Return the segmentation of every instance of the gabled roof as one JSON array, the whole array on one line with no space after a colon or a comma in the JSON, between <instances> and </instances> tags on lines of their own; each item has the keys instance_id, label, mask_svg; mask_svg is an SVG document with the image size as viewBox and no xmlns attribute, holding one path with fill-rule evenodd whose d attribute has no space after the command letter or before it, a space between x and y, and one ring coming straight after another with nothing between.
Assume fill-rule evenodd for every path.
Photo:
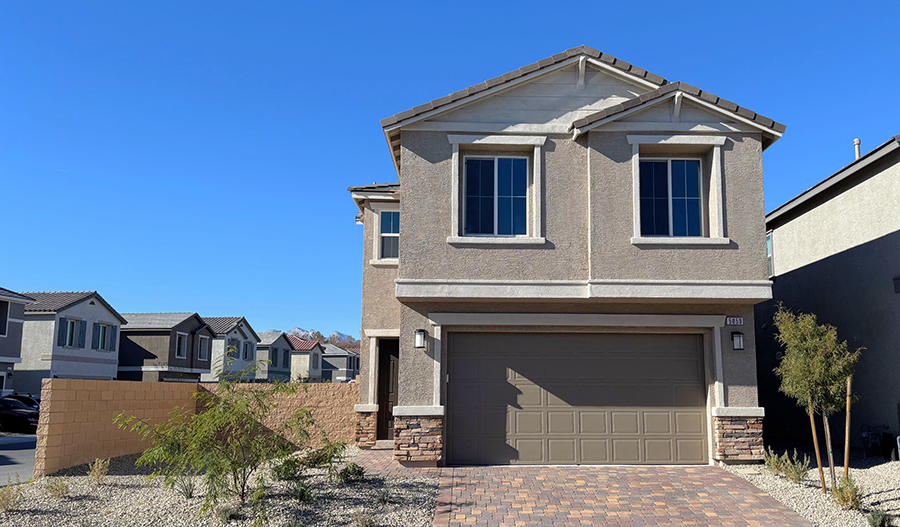
<instances>
[{"instance_id":1,"label":"gabled roof","mask_svg":"<svg viewBox=\"0 0 900 527\"><path fill-rule=\"evenodd\" d=\"M34 298L0 287L0 300L10 301L12 302L26 304L31 304L37 302Z\"/></svg>"},{"instance_id":2,"label":"gabled roof","mask_svg":"<svg viewBox=\"0 0 900 527\"><path fill-rule=\"evenodd\" d=\"M649 104L676 92L680 92L691 95L720 109L780 134L785 131L786 126L771 119L710 93L685 83L675 82L666 85L652 91L607 108L573 122L570 130L583 130L593 124L632 109Z\"/></svg>"},{"instance_id":3,"label":"gabled roof","mask_svg":"<svg viewBox=\"0 0 900 527\"><path fill-rule=\"evenodd\" d=\"M320 343L316 341L312 341L301 339L295 335L287 335L292 344L295 351L310 351L318 346L321 347Z\"/></svg>"},{"instance_id":4,"label":"gabled roof","mask_svg":"<svg viewBox=\"0 0 900 527\"><path fill-rule=\"evenodd\" d=\"M95 291L82 291L80 292L28 292L23 294L34 299L35 303L26 305L24 310L28 314L53 314L78 304L95 298L123 324L127 324L127 320L114 309Z\"/></svg>"},{"instance_id":5,"label":"gabled roof","mask_svg":"<svg viewBox=\"0 0 900 527\"><path fill-rule=\"evenodd\" d=\"M285 336L292 350L293 348L293 344L288 336L285 332L279 331L266 331L268 332L259 333L260 341L259 346L269 346L277 340L283 335Z\"/></svg>"},{"instance_id":6,"label":"gabled roof","mask_svg":"<svg viewBox=\"0 0 900 527\"><path fill-rule=\"evenodd\" d=\"M349 192L350 190L352 198L359 208L361 213L363 209L363 205L366 200L385 201L391 201L396 200L399 196L401 184L398 182L394 183L377 184L347 187ZM362 218L357 218L358 223Z\"/></svg>"},{"instance_id":7,"label":"gabled roof","mask_svg":"<svg viewBox=\"0 0 900 527\"><path fill-rule=\"evenodd\" d=\"M147 329L171 329L192 317L196 316L202 321L204 320L196 313L180 312L178 313L123 313L122 316L129 322L121 328L124 330Z\"/></svg>"},{"instance_id":8,"label":"gabled roof","mask_svg":"<svg viewBox=\"0 0 900 527\"><path fill-rule=\"evenodd\" d=\"M896 135L890 139L802 193L778 207L766 215L766 229L770 230L779 227L831 198L845 189L864 179L870 175L872 165L892 153L896 153L900 148L900 135Z\"/></svg>"},{"instance_id":9,"label":"gabled roof","mask_svg":"<svg viewBox=\"0 0 900 527\"><path fill-rule=\"evenodd\" d=\"M202 317L210 327L217 337L223 337L236 328L242 321L259 343L259 337L244 317Z\"/></svg>"},{"instance_id":10,"label":"gabled roof","mask_svg":"<svg viewBox=\"0 0 900 527\"><path fill-rule=\"evenodd\" d=\"M324 351L322 356L345 356L358 357L359 353L351 350L347 350L338 346L326 342L323 346Z\"/></svg>"}]
</instances>

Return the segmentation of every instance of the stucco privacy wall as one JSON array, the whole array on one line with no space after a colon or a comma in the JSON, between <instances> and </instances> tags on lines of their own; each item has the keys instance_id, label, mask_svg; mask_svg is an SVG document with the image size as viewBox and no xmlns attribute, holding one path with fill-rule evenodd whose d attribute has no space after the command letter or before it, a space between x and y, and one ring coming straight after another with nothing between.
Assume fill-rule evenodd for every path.
<instances>
[{"instance_id":1,"label":"stucco privacy wall","mask_svg":"<svg viewBox=\"0 0 900 527\"><path fill-rule=\"evenodd\" d=\"M429 406L434 404L434 346L431 340L432 332L427 313L473 312L478 313L555 313L700 314L744 317L744 325L722 327L721 334L722 364L725 396L724 406L741 407L757 407L756 365L753 310L753 306L747 305L642 304L615 304L593 305L566 303L417 303L404 305L401 314L399 383L401 387L398 404L402 406ZM604 328L560 328L536 326L532 327L516 327L513 331L596 331ZM420 328L428 328L429 344L424 350L414 348L414 331ZM734 330L744 334L745 350L733 351L731 334ZM445 379L447 363L452 359L452 351L442 347L441 379ZM715 379L713 357L707 351L707 381L711 384ZM467 327L462 329L478 331L504 329L496 327ZM446 383L441 382L441 401L445 400ZM453 331L451 327L443 331ZM633 331L641 328L629 328Z\"/></svg>"},{"instance_id":2,"label":"stucco privacy wall","mask_svg":"<svg viewBox=\"0 0 900 527\"><path fill-rule=\"evenodd\" d=\"M175 406L187 406L190 412L197 411L193 398L198 389L216 389L215 385L184 383L82 380L74 379L45 379L43 383L41 412L37 435L34 477L40 477L99 458L106 458L142 452L147 446L135 433L119 429L112 421L119 414L131 415L153 422L164 420ZM312 445L320 444L324 432L332 441L351 442L355 438L356 414L352 409L358 398L358 384L307 384L301 386L296 394L280 397L271 421L264 424L271 427L280 424L297 408L307 407L318 424L313 431Z\"/></svg>"}]
</instances>

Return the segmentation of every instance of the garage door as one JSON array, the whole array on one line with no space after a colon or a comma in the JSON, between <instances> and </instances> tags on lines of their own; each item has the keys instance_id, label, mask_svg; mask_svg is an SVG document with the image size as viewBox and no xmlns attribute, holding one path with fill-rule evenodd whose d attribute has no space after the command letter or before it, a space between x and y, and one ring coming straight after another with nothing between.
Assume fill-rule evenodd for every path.
<instances>
[{"instance_id":1,"label":"garage door","mask_svg":"<svg viewBox=\"0 0 900 527\"><path fill-rule=\"evenodd\" d=\"M454 464L701 464L707 462L707 433L701 335L681 334L554 334L452 333L450 338L447 422L447 460Z\"/></svg>"}]
</instances>

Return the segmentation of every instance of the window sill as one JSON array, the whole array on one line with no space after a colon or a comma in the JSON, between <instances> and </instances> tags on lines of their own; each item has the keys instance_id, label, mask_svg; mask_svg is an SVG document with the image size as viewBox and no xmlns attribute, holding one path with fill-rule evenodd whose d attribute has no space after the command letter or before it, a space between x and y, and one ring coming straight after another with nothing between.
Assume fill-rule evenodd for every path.
<instances>
[{"instance_id":1,"label":"window sill","mask_svg":"<svg viewBox=\"0 0 900 527\"><path fill-rule=\"evenodd\" d=\"M632 245L641 246L728 246L732 241L728 238L689 237L633 237L631 240Z\"/></svg>"},{"instance_id":2,"label":"window sill","mask_svg":"<svg viewBox=\"0 0 900 527\"><path fill-rule=\"evenodd\" d=\"M451 236L447 238L447 242L452 245L542 245L546 243L545 237L513 237L491 236Z\"/></svg>"},{"instance_id":3,"label":"window sill","mask_svg":"<svg viewBox=\"0 0 900 527\"><path fill-rule=\"evenodd\" d=\"M398 267L398 259L385 259L381 260L377 259L373 259L368 263L374 267L394 268Z\"/></svg>"}]
</instances>

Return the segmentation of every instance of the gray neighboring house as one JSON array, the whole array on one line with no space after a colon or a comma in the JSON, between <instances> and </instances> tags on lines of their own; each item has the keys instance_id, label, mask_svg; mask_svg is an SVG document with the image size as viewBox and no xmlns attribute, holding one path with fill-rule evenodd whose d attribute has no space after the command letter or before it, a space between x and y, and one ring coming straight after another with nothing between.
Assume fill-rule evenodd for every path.
<instances>
[{"instance_id":1,"label":"gray neighboring house","mask_svg":"<svg viewBox=\"0 0 900 527\"><path fill-rule=\"evenodd\" d=\"M21 352L24 317L24 307L34 303L35 299L25 295L0 287L0 395L6 395L13 392L15 383L14 376L15 365L21 362Z\"/></svg>"},{"instance_id":2,"label":"gray neighboring house","mask_svg":"<svg viewBox=\"0 0 900 527\"><path fill-rule=\"evenodd\" d=\"M326 343L322 345L324 350L322 354L322 380L337 383L343 383L355 380L359 372L359 354L353 351L344 349L332 344Z\"/></svg>"},{"instance_id":3,"label":"gray neighboring house","mask_svg":"<svg viewBox=\"0 0 900 527\"><path fill-rule=\"evenodd\" d=\"M438 464L699 464L762 460L762 410L757 399L754 305L772 298L766 271L763 152L781 137L786 127L749 109L688 84L673 82L583 45L402 112L381 121L399 183L349 188L364 227L360 389L358 441L363 447L393 437L398 462Z\"/></svg>"},{"instance_id":4,"label":"gray neighboring house","mask_svg":"<svg viewBox=\"0 0 900 527\"><path fill-rule=\"evenodd\" d=\"M290 383L291 377L291 366L293 346L286 333L279 331L270 331L259 334L260 341L257 347L258 361L267 361L261 364L257 372L256 381L261 382L271 382L276 380Z\"/></svg>"},{"instance_id":5,"label":"gray neighboring house","mask_svg":"<svg viewBox=\"0 0 900 527\"><path fill-rule=\"evenodd\" d=\"M796 405L778 392L779 383L772 371L777 365L782 350L775 341L772 321L777 301L794 311L816 313L820 322L836 325L840 339L848 341L849 348L865 347L853 380L853 388L860 398L851 411L851 446L861 446L861 427L887 425L891 433L900 434L900 333L900 136L895 136L768 214L766 220L770 272L773 284L773 300L756 306L757 342L757 361L761 404L765 407L767 436L811 440L808 419ZM844 429L842 412L832 422L833 432ZM843 433L834 433L835 441L843 444Z\"/></svg>"},{"instance_id":6,"label":"gray neighboring house","mask_svg":"<svg viewBox=\"0 0 900 527\"><path fill-rule=\"evenodd\" d=\"M118 379L151 382L199 382L201 374L211 373L211 362L212 344L215 334L204 319L196 313L123 313L123 317L129 322L121 327L120 333Z\"/></svg>"},{"instance_id":7,"label":"gray neighboring house","mask_svg":"<svg viewBox=\"0 0 900 527\"><path fill-rule=\"evenodd\" d=\"M25 306L22 342L22 362L15 367L16 389L20 392L40 393L42 379L51 377L85 379L115 379L117 375L119 327L128 322L95 291L77 292L28 292L23 294L35 299L34 303Z\"/></svg>"},{"instance_id":8,"label":"gray neighboring house","mask_svg":"<svg viewBox=\"0 0 900 527\"><path fill-rule=\"evenodd\" d=\"M221 373L228 377L236 378L242 375L247 382L255 382L256 374L248 371L252 363L257 360L257 346L260 341L259 337L244 317L203 317L215 334L212 347L212 355L211 372L202 374L201 382L218 382ZM226 351L231 353L226 361Z\"/></svg>"}]
</instances>

